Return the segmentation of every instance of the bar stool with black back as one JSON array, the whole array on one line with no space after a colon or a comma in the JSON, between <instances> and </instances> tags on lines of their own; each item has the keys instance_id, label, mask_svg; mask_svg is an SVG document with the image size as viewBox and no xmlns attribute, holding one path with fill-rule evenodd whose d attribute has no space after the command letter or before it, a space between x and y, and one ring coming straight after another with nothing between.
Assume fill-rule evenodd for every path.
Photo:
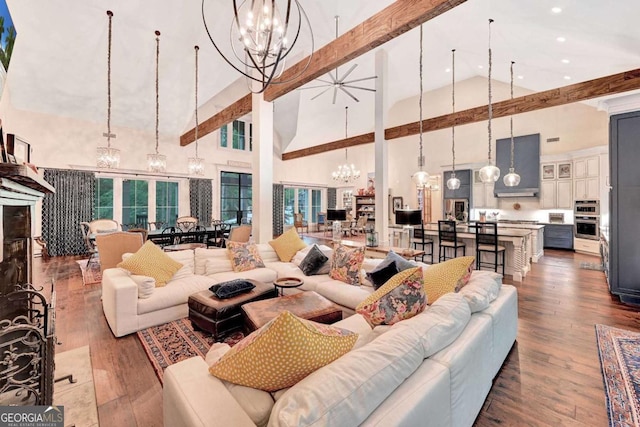
<instances>
[{"instance_id":1,"label":"bar stool with black back","mask_svg":"<svg viewBox=\"0 0 640 427\"><path fill-rule=\"evenodd\" d=\"M466 255L466 244L457 238L456 222L447 220L439 220L438 223L439 251L439 262L454 258L458 256L458 249L462 248L463 252L463 256ZM447 250L453 251L453 256L448 256Z\"/></svg>"},{"instance_id":2,"label":"bar stool with black back","mask_svg":"<svg viewBox=\"0 0 640 427\"><path fill-rule=\"evenodd\" d=\"M433 254L434 256L433 239L425 237L424 228L424 223L422 222L418 228L414 228L414 234L413 245L414 249L423 251L425 253L421 257L421 261L424 262L424 257L429 255L430 259L430 264L433 264ZM426 249L429 248L429 251Z\"/></svg>"},{"instance_id":3,"label":"bar stool with black back","mask_svg":"<svg viewBox=\"0 0 640 427\"><path fill-rule=\"evenodd\" d=\"M482 266L489 267L493 267L494 271L497 272L498 265L502 265L502 271L503 277L505 272L505 247L498 245L497 223L490 222L478 222L475 224L476 232L476 269L480 270ZM481 257L483 252L494 254L493 262L483 262ZM502 263L498 263L500 259Z\"/></svg>"}]
</instances>

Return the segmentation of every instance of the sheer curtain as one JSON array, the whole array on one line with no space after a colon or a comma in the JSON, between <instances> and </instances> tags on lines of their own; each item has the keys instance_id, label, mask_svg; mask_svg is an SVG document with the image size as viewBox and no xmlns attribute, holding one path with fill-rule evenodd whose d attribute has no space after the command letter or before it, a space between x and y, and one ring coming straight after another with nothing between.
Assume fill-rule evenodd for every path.
<instances>
[{"instance_id":1,"label":"sheer curtain","mask_svg":"<svg viewBox=\"0 0 640 427\"><path fill-rule=\"evenodd\" d=\"M80 223L84 221L88 222L93 219L95 204L95 176L93 172L76 171L72 170L44 169L44 179L54 187L56 192L52 194L46 194L43 200L42 215L42 235L47 244L48 251L51 256L79 255L87 253L87 249L81 234Z\"/></svg>"},{"instance_id":2,"label":"sheer curtain","mask_svg":"<svg viewBox=\"0 0 640 427\"><path fill-rule=\"evenodd\" d=\"M209 226L212 219L212 180L206 179L189 179L190 207L190 215L193 217L198 218L200 225Z\"/></svg>"}]
</instances>

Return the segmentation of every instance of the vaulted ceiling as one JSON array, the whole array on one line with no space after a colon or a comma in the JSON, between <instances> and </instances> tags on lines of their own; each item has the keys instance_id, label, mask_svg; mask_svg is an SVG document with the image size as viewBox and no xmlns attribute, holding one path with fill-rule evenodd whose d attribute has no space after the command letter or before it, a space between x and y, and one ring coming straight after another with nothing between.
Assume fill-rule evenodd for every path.
<instances>
[{"instance_id":1,"label":"vaulted ceiling","mask_svg":"<svg viewBox=\"0 0 640 427\"><path fill-rule=\"evenodd\" d=\"M155 124L154 66L155 30L160 30L160 132L177 137L188 129L193 115L194 72L193 45L200 45L200 100L202 105L237 79L239 75L219 57L207 37L202 21L200 1L178 2L163 0L148 2L137 0L65 0L64 4L34 0L7 0L17 31L17 38L6 87L16 108L98 122L106 121L106 93L107 9L114 11L112 65L113 125L152 131ZM640 28L637 24L640 8L638 0L549 0L527 1L499 0L470 0L425 24L424 84L427 91L450 84L450 50L457 48L456 79L462 80L487 73L487 18L494 18L492 41L495 79L509 82L509 61L516 60L517 85L539 91L608 75L640 67ZM392 0L300 0L308 15L313 29L316 49L334 39L334 16L339 14L341 33L391 4ZM389 84L390 104L418 93L418 30L414 29L382 46L389 52ZM205 0L205 12L218 40L228 40L230 18L227 0ZM353 79L373 75L373 51L342 67L358 63ZM345 97L334 106L326 94L313 101L315 114L322 110L340 109L355 102ZM308 103L318 90L298 91L301 103ZM368 93L358 93L361 103L370 103L374 96ZM310 44L299 45L301 56L309 54ZM562 8L560 13L553 13L552 7ZM399 0L411 7L411 0Z\"/></svg>"}]
</instances>

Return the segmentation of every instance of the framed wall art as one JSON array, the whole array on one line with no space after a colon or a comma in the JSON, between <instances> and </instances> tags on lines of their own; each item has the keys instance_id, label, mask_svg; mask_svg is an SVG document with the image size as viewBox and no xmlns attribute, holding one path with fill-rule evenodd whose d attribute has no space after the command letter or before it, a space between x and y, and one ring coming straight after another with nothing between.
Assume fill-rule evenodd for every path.
<instances>
[{"instance_id":1,"label":"framed wall art","mask_svg":"<svg viewBox=\"0 0 640 427\"><path fill-rule=\"evenodd\" d=\"M559 163L558 166L558 178L561 179L569 179L573 176L572 175L571 171L572 165L571 163Z\"/></svg>"},{"instance_id":2,"label":"framed wall art","mask_svg":"<svg viewBox=\"0 0 640 427\"><path fill-rule=\"evenodd\" d=\"M546 164L542 165L542 179L545 180L555 179L555 164Z\"/></svg>"}]
</instances>

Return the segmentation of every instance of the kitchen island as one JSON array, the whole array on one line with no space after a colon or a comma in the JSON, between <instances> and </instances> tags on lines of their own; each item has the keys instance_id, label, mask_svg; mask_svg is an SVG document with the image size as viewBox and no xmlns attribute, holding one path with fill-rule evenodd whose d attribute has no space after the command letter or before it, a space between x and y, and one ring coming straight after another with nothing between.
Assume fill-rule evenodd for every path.
<instances>
[{"instance_id":1,"label":"kitchen island","mask_svg":"<svg viewBox=\"0 0 640 427\"><path fill-rule=\"evenodd\" d=\"M498 240L500 245L505 247L505 274L512 276L513 281L517 282L521 282L531 268L530 261L532 257L532 237L533 230L522 228L498 227ZM466 244L466 254L474 257L476 253L475 234L475 228L467 224L456 224L458 238ZM438 223L429 223L424 226L425 235L433 239L434 243L434 253L437 253L439 244L438 235ZM485 253L483 256L483 262L493 262L493 256ZM437 262L437 256L434 256L434 263Z\"/></svg>"},{"instance_id":2,"label":"kitchen island","mask_svg":"<svg viewBox=\"0 0 640 427\"><path fill-rule=\"evenodd\" d=\"M544 234L545 224L541 224L532 222L518 221L519 220L508 221L500 220L498 223L498 228L526 229L531 231L531 253L530 251L531 262L536 263L544 254Z\"/></svg>"}]
</instances>

